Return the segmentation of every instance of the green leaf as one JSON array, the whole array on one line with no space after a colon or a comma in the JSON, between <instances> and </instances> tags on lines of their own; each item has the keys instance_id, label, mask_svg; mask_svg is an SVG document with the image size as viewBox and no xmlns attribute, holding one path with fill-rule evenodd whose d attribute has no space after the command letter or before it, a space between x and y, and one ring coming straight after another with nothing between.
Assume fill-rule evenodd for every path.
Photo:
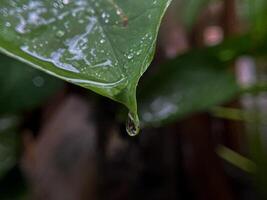
<instances>
[{"instance_id":1,"label":"green leaf","mask_svg":"<svg viewBox=\"0 0 267 200\"><path fill-rule=\"evenodd\" d=\"M216 152L218 155L220 157L229 163L245 172L249 173L254 174L257 168L256 164L251 160L247 158L239 153L227 147L222 145L218 145L217 149L216 147Z\"/></svg>"},{"instance_id":2,"label":"green leaf","mask_svg":"<svg viewBox=\"0 0 267 200\"><path fill-rule=\"evenodd\" d=\"M1 117L0 120L0 179L13 167L14 167L17 161L17 144L18 146L17 140L17 136L16 127L18 123L18 119L15 117Z\"/></svg>"},{"instance_id":3,"label":"green leaf","mask_svg":"<svg viewBox=\"0 0 267 200\"><path fill-rule=\"evenodd\" d=\"M259 37L259 38L265 35L266 35L266 20L265 20L267 16L266 10L267 8L267 2L264 0L246 0L241 4L244 4L242 9L241 12L245 13L246 16L250 22L251 28L250 26L250 30L254 35L254 37Z\"/></svg>"},{"instance_id":4,"label":"green leaf","mask_svg":"<svg viewBox=\"0 0 267 200\"><path fill-rule=\"evenodd\" d=\"M28 110L40 105L49 97L61 88L62 84L61 81L38 70L31 68L24 64L8 57L0 54L0 92L0 114L15 113Z\"/></svg>"},{"instance_id":5,"label":"green leaf","mask_svg":"<svg viewBox=\"0 0 267 200\"><path fill-rule=\"evenodd\" d=\"M143 125L152 125L156 126L171 122L193 113L206 110L212 106L223 103L234 97L239 90L232 73L225 68L225 63L219 59L226 57L218 54L216 57L214 53L215 49L211 49L207 50L203 49L198 51L192 52L179 57L161 67L157 75L146 81L140 95L140 114Z\"/></svg>"},{"instance_id":6,"label":"green leaf","mask_svg":"<svg viewBox=\"0 0 267 200\"><path fill-rule=\"evenodd\" d=\"M60 78L82 86L126 105L132 114L135 122L138 122L136 96L136 88L140 77L145 71L149 65L153 56L157 34L161 20L165 11L171 0L62 0L52 1L30 0L11 1L9 0L1 0L0 17L0 51Z\"/></svg>"}]
</instances>

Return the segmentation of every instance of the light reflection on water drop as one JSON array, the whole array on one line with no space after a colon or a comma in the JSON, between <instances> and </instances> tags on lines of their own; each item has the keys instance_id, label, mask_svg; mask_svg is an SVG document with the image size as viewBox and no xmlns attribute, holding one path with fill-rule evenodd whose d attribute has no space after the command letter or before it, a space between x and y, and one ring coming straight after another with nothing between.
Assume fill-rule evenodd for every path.
<instances>
[{"instance_id":1,"label":"light reflection on water drop","mask_svg":"<svg viewBox=\"0 0 267 200\"><path fill-rule=\"evenodd\" d=\"M140 130L140 123L138 119L138 116L134 117L133 116L130 112L128 115L128 118L126 122L126 130L129 136L137 136L139 134Z\"/></svg>"}]
</instances>

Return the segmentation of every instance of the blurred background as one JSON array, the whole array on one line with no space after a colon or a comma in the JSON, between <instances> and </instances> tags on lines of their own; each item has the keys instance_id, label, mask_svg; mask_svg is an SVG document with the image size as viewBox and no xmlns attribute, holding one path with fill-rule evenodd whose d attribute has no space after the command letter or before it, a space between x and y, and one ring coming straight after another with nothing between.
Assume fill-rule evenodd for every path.
<instances>
[{"instance_id":1,"label":"blurred background","mask_svg":"<svg viewBox=\"0 0 267 200\"><path fill-rule=\"evenodd\" d=\"M64 82L0 54L0 200L87 200L91 199L120 200L132 199L167 200L181 199L192 200L256 200L267 199L267 19L267 0L173 0L162 23L155 57L150 67L141 80L138 89L139 112L143 127L140 135L133 137L128 136L125 130L125 120L128 114L121 105L84 89Z\"/></svg>"}]
</instances>

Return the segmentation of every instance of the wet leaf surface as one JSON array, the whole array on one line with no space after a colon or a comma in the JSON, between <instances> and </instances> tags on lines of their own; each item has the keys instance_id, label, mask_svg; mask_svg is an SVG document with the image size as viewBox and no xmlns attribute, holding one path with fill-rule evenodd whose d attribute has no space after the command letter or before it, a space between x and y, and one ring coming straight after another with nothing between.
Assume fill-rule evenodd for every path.
<instances>
[{"instance_id":1,"label":"wet leaf surface","mask_svg":"<svg viewBox=\"0 0 267 200\"><path fill-rule=\"evenodd\" d=\"M124 104L128 107L137 123L136 87L139 79L150 63L153 56L156 38L161 19L170 1L171 0L138 0L134 1L130 0L59 0L55 1L25 0L16 1L12 0L2 0L0 11L0 51L60 78L73 83L80 85Z\"/></svg>"}]
</instances>

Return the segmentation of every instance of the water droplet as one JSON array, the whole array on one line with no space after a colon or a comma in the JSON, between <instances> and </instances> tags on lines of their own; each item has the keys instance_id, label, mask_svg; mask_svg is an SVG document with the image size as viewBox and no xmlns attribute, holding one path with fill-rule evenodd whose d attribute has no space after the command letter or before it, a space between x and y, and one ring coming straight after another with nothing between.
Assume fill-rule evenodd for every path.
<instances>
[{"instance_id":1,"label":"water droplet","mask_svg":"<svg viewBox=\"0 0 267 200\"><path fill-rule=\"evenodd\" d=\"M142 51L141 49L137 51L136 54L136 55L140 56L138 55L141 55Z\"/></svg>"},{"instance_id":2,"label":"water droplet","mask_svg":"<svg viewBox=\"0 0 267 200\"><path fill-rule=\"evenodd\" d=\"M104 18L107 16L106 13L102 13L101 17Z\"/></svg>"},{"instance_id":3,"label":"water droplet","mask_svg":"<svg viewBox=\"0 0 267 200\"><path fill-rule=\"evenodd\" d=\"M131 52L127 57L128 59L132 59L134 56L133 52L132 54Z\"/></svg>"},{"instance_id":4,"label":"water droplet","mask_svg":"<svg viewBox=\"0 0 267 200\"><path fill-rule=\"evenodd\" d=\"M116 12L117 15L121 15L122 14L121 10L118 9Z\"/></svg>"},{"instance_id":5,"label":"water droplet","mask_svg":"<svg viewBox=\"0 0 267 200\"><path fill-rule=\"evenodd\" d=\"M79 19L78 21L81 25L82 23L83 25L84 21L83 19Z\"/></svg>"},{"instance_id":6,"label":"water droplet","mask_svg":"<svg viewBox=\"0 0 267 200\"><path fill-rule=\"evenodd\" d=\"M100 42L102 44L106 41L103 39L101 39Z\"/></svg>"},{"instance_id":7,"label":"water droplet","mask_svg":"<svg viewBox=\"0 0 267 200\"><path fill-rule=\"evenodd\" d=\"M53 6L56 8L58 8L58 4L56 3L57 2L53 3Z\"/></svg>"},{"instance_id":8,"label":"water droplet","mask_svg":"<svg viewBox=\"0 0 267 200\"><path fill-rule=\"evenodd\" d=\"M12 25L8 22L6 22L5 25L6 27L10 27Z\"/></svg>"},{"instance_id":9,"label":"water droplet","mask_svg":"<svg viewBox=\"0 0 267 200\"><path fill-rule=\"evenodd\" d=\"M126 130L130 137L131 135L132 137L138 135L140 131L140 123L138 117L138 116L133 117L133 116L130 112L128 115L128 118L126 122Z\"/></svg>"},{"instance_id":10,"label":"water droplet","mask_svg":"<svg viewBox=\"0 0 267 200\"><path fill-rule=\"evenodd\" d=\"M60 30L58 32L57 30L56 36L59 37L63 37L65 33L64 31Z\"/></svg>"}]
</instances>

